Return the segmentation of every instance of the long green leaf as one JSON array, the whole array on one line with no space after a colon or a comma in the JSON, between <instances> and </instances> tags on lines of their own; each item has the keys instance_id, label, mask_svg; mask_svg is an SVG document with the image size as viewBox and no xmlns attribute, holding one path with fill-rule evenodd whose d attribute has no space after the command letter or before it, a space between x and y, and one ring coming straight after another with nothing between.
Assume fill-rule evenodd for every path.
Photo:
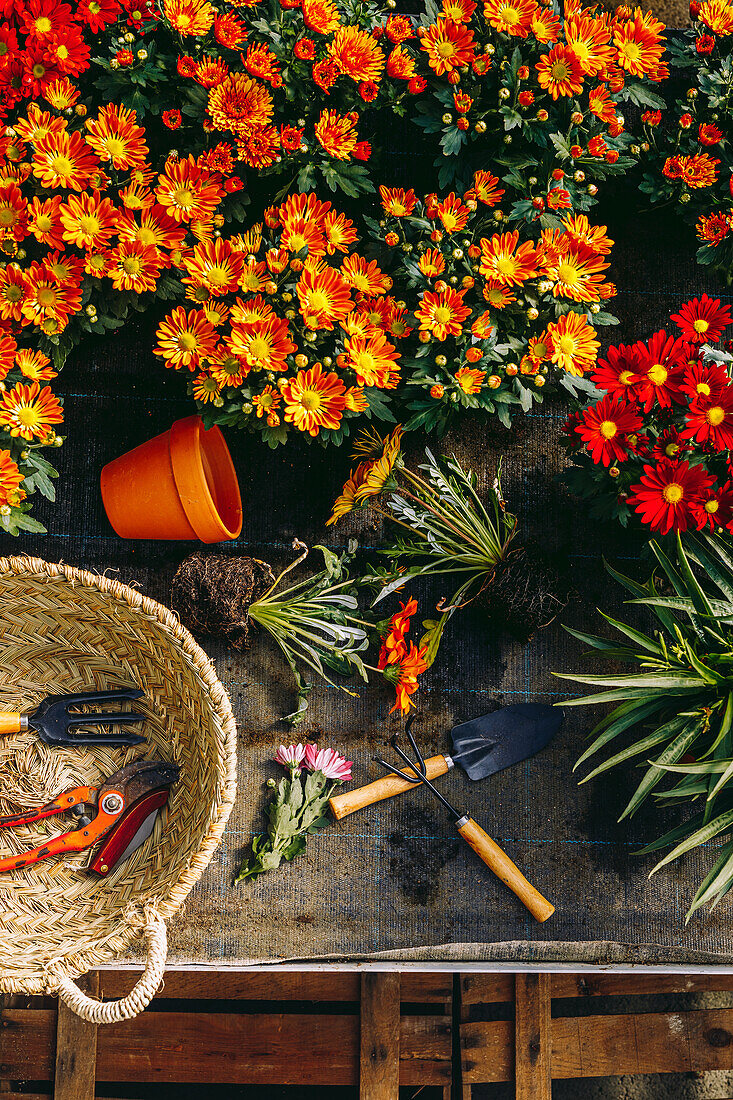
<instances>
[{"instance_id":1,"label":"long green leaf","mask_svg":"<svg viewBox=\"0 0 733 1100\"><path fill-rule=\"evenodd\" d=\"M699 720L689 724L662 753L658 759L651 765L619 818L619 822L633 815L639 807L664 776L664 771L659 765L675 763L684 755L699 735L701 725Z\"/></svg>"},{"instance_id":2,"label":"long green leaf","mask_svg":"<svg viewBox=\"0 0 733 1100\"><path fill-rule=\"evenodd\" d=\"M627 729L639 723L666 704L664 698L657 697L651 701L644 699L623 704L613 710L607 718L598 723L588 736L592 737L597 734L594 741L584 752L573 767L574 771L591 756L606 744Z\"/></svg>"},{"instance_id":3,"label":"long green leaf","mask_svg":"<svg viewBox=\"0 0 733 1100\"><path fill-rule=\"evenodd\" d=\"M645 737L610 757L581 780L581 784L585 783L600 774L608 770L619 763L645 752L675 735L687 725L688 717L678 717L649 734Z\"/></svg>"},{"instance_id":4,"label":"long green leaf","mask_svg":"<svg viewBox=\"0 0 733 1100\"><path fill-rule=\"evenodd\" d=\"M702 882L696 893L686 916L686 923L688 923L694 913L713 899L733 878L733 841L729 841L724 847L720 856Z\"/></svg>"},{"instance_id":5,"label":"long green leaf","mask_svg":"<svg viewBox=\"0 0 733 1100\"><path fill-rule=\"evenodd\" d=\"M612 674L607 676L576 674L568 674L554 673L560 678L594 686L600 686L662 689L695 690L708 686L709 682L697 676L692 676L688 673L671 674L650 672L637 675Z\"/></svg>"},{"instance_id":6,"label":"long green leaf","mask_svg":"<svg viewBox=\"0 0 733 1100\"><path fill-rule=\"evenodd\" d=\"M730 603L730 612L733 616L733 559L729 559L729 564L721 569L717 561L703 547L698 537L694 536L688 536L688 553L704 571L706 575L719 589ZM715 545L713 552L719 560L723 560L719 548Z\"/></svg>"},{"instance_id":7,"label":"long green leaf","mask_svg":"<svg viewBox=\"0 0 733 1100\"><path fill-rule=\"evenodd\" d=\"M690 830L696 827L697 823L702 821L702 813L699 813L689 820L684 822L670 830L661 837L640 849L635 853L638 855L645 855L659 850L677 842L678 839L689 834Z\"/></svg>"},{"instance_id":8,"label":"long green leaf","mask_svg":"<svg viewBox=\"0 0 733 1100\"><path fill-rule=\"evenodd\" d=\"M585 633L574 629L564 624L563 629L569 634L584 644L590 645L594 649L601 651L614 650L618 648L618 643L598 636Z\"/></svg>"},{"instance_id":9,"label":"long green leaf","mask_svg":"<svg viewBox=\"0 0 733 1100\"><path fill-rule=\"evenodd\" d=\"M678 560L686 588L689 593L697 612L709 616L713 615L711 604L706 594L699 583L692 570L684 550L680 534L677 531L677 542Z\"/></svg>"},{"instance_id":10,"label":"long green leaf","mask_svg":"<svg viewBox=\"0 0 733 1100\"><path fill-rule=\"evenodd\" d=\"M667 865L694 848L705 844L733 826L733 810L729 810L694 832L674 848L670 853L657 863L650 873L650 877L665 865Z\"/></svg>"},{"instance_id":11,"label":"long green leaf","mask_svg":"<svg viewBox=\"0 0 733 1100\"><path fill-rule=\"evenodd\" d=\"M615 619L601 611L600 613L605 620L613 627L640 646L647 652L657 656L663 656L663 651L659 645L654 642L646 635Z\"/></svg>"}]
</instances>

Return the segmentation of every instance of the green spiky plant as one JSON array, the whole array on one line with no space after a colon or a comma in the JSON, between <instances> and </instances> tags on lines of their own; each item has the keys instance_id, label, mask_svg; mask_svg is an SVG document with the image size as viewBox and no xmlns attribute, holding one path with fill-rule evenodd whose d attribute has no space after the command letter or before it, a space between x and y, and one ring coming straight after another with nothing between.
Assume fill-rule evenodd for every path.
<instances>
[{"instance_id":1,"label":"green spiky plant","mask_svg":"<svg viewBox=\"0 0 733 1100\"><path fill-rule=\"evenodd\" d=\"M645 772L619 820L631 817L652 796L661 808L690 804L697 812L642 849L642 854L670 849L654 866L652 874L689 852L727 835L722 846L714 846L712 866L695 894L686 918L708 903L713 909L733 887L733 604L733 543L720 535L699 534L678 538L673 558L656 543L650 543L659 568L645 585L606 568L633 595L629 603L646 606L656 621L648 634L602 613L605 620L622 635L623 641L611 640L568 629L571 634L612 660L632 666L629 672L618 674L558 674L561 678L604 688L602 692L563 702L562 706L583 706L604 703L618 704L591 730L591 744L577 761L576 768L627 734L633 739L586 774L583 783L622 763L639 757Z\"/></svg>"}]
</instances>

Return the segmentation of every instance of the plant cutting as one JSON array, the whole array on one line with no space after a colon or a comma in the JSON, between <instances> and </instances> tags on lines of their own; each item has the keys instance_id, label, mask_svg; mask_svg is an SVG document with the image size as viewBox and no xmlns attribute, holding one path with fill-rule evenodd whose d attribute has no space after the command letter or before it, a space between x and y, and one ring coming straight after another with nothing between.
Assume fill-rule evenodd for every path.
<instances>
[{"instance_id":1,"label":"plant cutting","mask_svg":"<svg viewBox=\"0 0 733 1100\"><path fill-rule=\"evenodd\" d=\"M355 456L360 459L336 500L328 524L333 524L352 511L369 508L386 520L390 539L378 552L388 559L388 565L373 571L378 589L375 604L419 579L440 578L448 590L437 603L438 618L424 623L426 632L421 641L427 665L433 664L447 623L457 611L478 601L498 623L525 638L552 620L564 605L557 576L516 540L517 519L507 511L497 474L485 503L478 491L476 474L463 468L455 457L437 458L426 448L426 461L413 470L408 467L401 446L401 430L398 426L387 438L364 432L357 442Z\"/></svg>"},{"instance_id":2,"label":"plant cutting","mask_svg":"<svg viewBox=\"0 0 733 1100\"><path fill-rule=\"evenodd\" d=\"M171 593L172 605L196 637L221 637L234 649L245 650L252 630L267 634L279 649L291 671L297 688L297 708L283 719L295 725L302 720L312 685L307 677L314 673L330 685L355 693L332 679L333 673L341 677L359 676L366 683L370 671L393 685L398 699L393 709L408 713L420 674L425 670L425 650L406 640L415 604L382 621L359 610L358 591L365 583L364 577L350 577L348 572L356 546L355 542L340 556L323 546L314 547L323 554L322 570L286 586L283 579L304 562L310 550L296 538L292 547L299 555L275 577L270 565L253 558L194 553L181 564L173 579ZM363 655L372 641L381 643L378 665L368 664Z\"/></svg>"},{"instance_id":3,"label":"plant cutting","mask_svg":"<svg viewBox=\"0 0 733 1100\"><path fill-rule=\"evenodd\" d=\"M733 517L733 483L731 479L731 450L733 446L733 355L714 346L721 342L722 332L733 321L729 307L705 295L684 304L672 318L678 333L658 332L647 341L610 347L590 379L603 394L569 417L565 427L566 443L572 462L563 479L578 496L590 502L589 515L605 519L617 518L624 526L632 519L661 534L692 529L730 528Z\"/></svg>"},{"instance_id":4,"label":"plant cutting","mask_svg":"<svg viewBox=\"0 0 733 1100\"><path fill-rule=\"evenodd\" d=\"M308 836L325 828L329 824L328 801L341 786L350 780L352 763L332 748L319 748L314 743L298 744L288 746L280 745L274 759L286 769L288 775L278 783L273 779L268 780L267 787L277 790L267 810L268 824L267 832L254 837L251 844L251 855L243 863L235 879L236 883L255 878L267 871L278 868L282 861L290 862L305 851Z\"/></svg>"},{"instance_id":5,"label":"plant cutting","mask_svg":"<svg viewBox=\"0 0 733 1100\"><path fill-rule=\"evenodd\" d=\"M611 575L633 596L629 603L648 609L654 626L646 631L601 613L621 638L609 639L565 628L576 638L629 669L621 673L558 674L561 678L604 689L589 696L562 701L562 707L616 703L590 733L591 743L577 762L576 768L602 753L606 758L581 780L586 782L634 759L644 773L619 820L630 818L651 798L662 812L688 806L695 812L642 849L642 854L668 850L652 870L651 875L692 851L723 838L710 852L710 869L692 899L687 919L705 904L715 908L733 886L733 684L733 545L725 534L704 532L677 537L671 556L656 542L649 544L657 562L657 572L643 585L607 567Z\"/></svg>"}]
</instances>

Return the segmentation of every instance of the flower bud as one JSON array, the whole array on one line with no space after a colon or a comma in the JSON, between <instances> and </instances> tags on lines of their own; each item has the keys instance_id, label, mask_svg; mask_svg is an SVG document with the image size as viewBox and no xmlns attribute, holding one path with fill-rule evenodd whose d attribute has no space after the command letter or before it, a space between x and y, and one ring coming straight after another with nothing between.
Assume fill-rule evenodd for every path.
<instances>
[{"instance_id":1,"label":"flower bud","mask_svg":"<svg viewBox=\"0 0 733 1100\"><path fill-rule=\"evenodd\" d=\"M539 316L539 312L536 307L532 306L527 309L526 314L527 318L531 321L537 320Z\"/></svg>"},{"instance_id":2,"label":"flower bud","mask_svg":"<svg viewBox=\"0 0 733 1100\"><path fill-rule=\"evenodd\" d=\"M446 125L451 124L453 120L452 115L447 112L442 115L442 122Z\"/></svg>"},{"instance_id":3,"label":"flower bud","mask_svg":"<svg viewBox=\"0 0 733 1100\"><path fill-rule=\"evenodd\" d=\"M534 377L534 383L537 388L541 388L545 385L546 379L542 375L538 374L538 375Z\"/></svg>"},{"instance_id":4,"label":"flower bud","mask_svg":"<svg viewBox=\"0 0 733 1100\"><path fill-rule=\"evenodd\" d=\"M505 100L509 99L511 94L509 89L505 87L501 87L498 94L500 99Z\"/></svg>"},{"instance_id":5,"label":"flower bud","mask_svg":"<svg viewBox=\"0 0 733 1100\"><path fill-rule=\"evenodd\" d=\"M445 355L440 354L435 357L435 364L439 367L445 367L447 364L447 359Z\"/></svg>"},{"instance_id":6,"label":"flower bud","mask_svg":"<svg viewBox=\"0 0 733 1100\"><path fill-rule=\"evenodd\" d=\"M482 119L475 123L474 129L477 134L483 134L486 132L487 128L486 124Z\"/></svg>"},{"instance_id":7,"label":"flower bud","mask_svg":"<svg viewBox=\"0 0 733 1100\"><path fill-rule=\"evenodd\" d=\"M442 399L444 395L445 391L443 385L439 384L434 384L431 388L429 392L431 397L437 400Z\"/></svg>"}]
</instances>

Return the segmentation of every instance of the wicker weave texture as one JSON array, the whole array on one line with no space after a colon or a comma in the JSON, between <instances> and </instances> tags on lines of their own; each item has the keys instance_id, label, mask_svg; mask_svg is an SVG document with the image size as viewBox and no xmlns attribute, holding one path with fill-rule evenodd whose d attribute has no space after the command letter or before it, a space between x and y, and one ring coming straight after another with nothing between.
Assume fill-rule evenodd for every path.
<instances>
[{"instance_id":1,"label":"wicker weave texture","mask_svg":"<svg viewBox=\"0 0 733 1100\"><path fill-rule=\"evenodd\" d=\"M1 709L29 709L47 694L138 686L146 693L134 706L144 712L147 747L50 748L31 732L0 740L0 814L38 806L70 786L99 783L117 769L142 756L174 760L182 770L179 782L173 787L167 811L158 818L152 837L104 880L86 873L90 852L50 859L16 872L0 875L0 993L53 991L57 974L74 977L120 954L138 935L153 911L166 921L177 911L211 859L223 833L236 793L236 728L229 701L209 659L169 610L113 579L35 558L0 557L0 636L2 640ZM58 819L0 833L0 851L10 853L33 847L49 835L75 827Z\"/></svg>"}]
</instances>

